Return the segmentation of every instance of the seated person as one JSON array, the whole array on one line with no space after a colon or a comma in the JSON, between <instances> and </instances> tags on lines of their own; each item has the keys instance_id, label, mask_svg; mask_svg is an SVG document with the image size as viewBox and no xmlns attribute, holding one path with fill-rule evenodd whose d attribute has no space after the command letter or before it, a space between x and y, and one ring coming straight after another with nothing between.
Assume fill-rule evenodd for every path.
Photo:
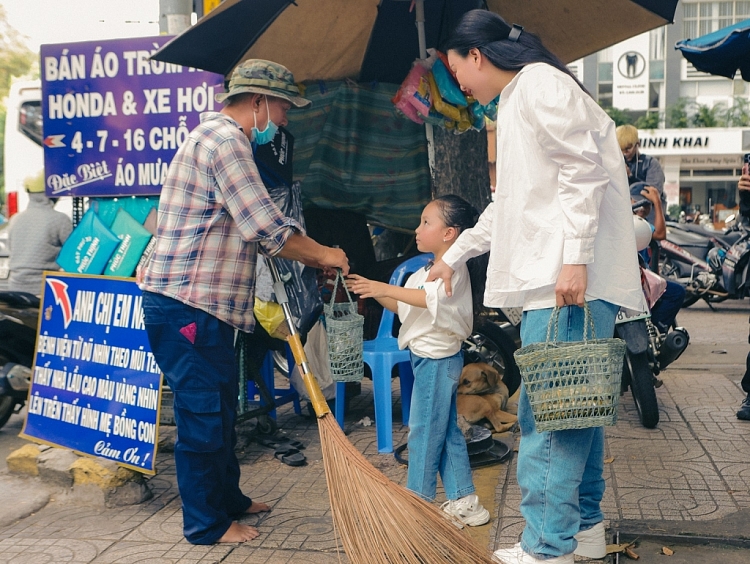
<instances>
[{"instance_id":1,"label":"seated person","mask_svg":"<svg viewBox=\"0 0 750 564\"><path fill-rule=\"evenodd\" d=\"M667 286L665 292L651 309L651 320L661 333L667 333L675 323L676 316L684 301L686 289L680 284L667 280ZM655 223L650 223L653 231L652 240L666 240L666 229L660 196L656 188L640 183L636 183L631 186L631 199L633 203L643 198L647 199L650 203L633 212L646 220L653 209L656 213L652 214ZM641 252L642 257L648 265L650 257L642 253L648 253L648 248Z\"/></svg>"}]
</instances>

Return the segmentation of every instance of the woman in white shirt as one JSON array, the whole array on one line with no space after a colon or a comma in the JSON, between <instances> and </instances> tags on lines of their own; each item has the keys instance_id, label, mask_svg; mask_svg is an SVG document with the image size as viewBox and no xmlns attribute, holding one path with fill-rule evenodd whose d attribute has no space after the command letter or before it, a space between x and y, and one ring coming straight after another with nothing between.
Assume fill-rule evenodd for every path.
<instances>
[{"instance_id":1,"label":"woman in white shirt","mask_svg":"<svg viewBox=\"0 0 750 564\"><path fill-rule=\"evenodd\" d=\"M427 282L429 266L411 274L404 287L369 280L357 275L349 275L347 285L360 296L373 298L386 308L397 313L402 324L398 336L399 348L409 348L414 376L408 440L409 457L407 488L429 502L435 498L439 472L448 500L442 506L442 510L470 526L484 525L489 519L489 512L479 502L473 482L465 439L457 424L456 393L463 365L462 343L470 334L473 323L471 286L467 267L461 264L451 276L455 292L448 298L442 280ZM417 248L422 252L433 254L438 261L463 230L475 224L477 212L469 203L454 194L436 198L424 208L416 235Z\"/></svg>"},{"instance_id":2,"label":"woman in white shirt","mask_svg":"<svg viewBox=\"0 0 750 564\"><path fill-rule=\"evenodd\" d=\"M491 250L484 301L490 307L523 307L522 338L524 345L544 340L553 306L564 306L560 315L559 340L582 340L583 310L584 299L589 304L599 337L612 337L617 308L641 309L644 305L640 283L626 172L612 121L568 70L535 36L487 11L475 10L465 14L445 47L451 67L463 89L485 105L500 95L497 119L497 180L495 197L473 229L466 230L430 271L429 279L443 278L450 296L450 274L468 259ZM527 521L521 544L495 552L502 562L573 564L573 553L601 559L606 551L600 504L604 491L603 468L604 428L537 433L526 392L522 387L518 416L522 434L518 463L518 481L522 492L521 511Z\"/></svg>"}]
</instances>

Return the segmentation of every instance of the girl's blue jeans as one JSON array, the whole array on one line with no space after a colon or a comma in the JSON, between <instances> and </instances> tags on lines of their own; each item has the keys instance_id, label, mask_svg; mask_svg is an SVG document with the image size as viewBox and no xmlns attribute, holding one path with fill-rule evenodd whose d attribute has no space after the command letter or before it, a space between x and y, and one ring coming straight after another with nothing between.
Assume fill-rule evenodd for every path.
<instances>
[{"instance_id":1,"label":"girl's blue jeans","mask_svg":"<svg viewBox=\"0 0 750 564\"><path fill-rule=\"evenodd\" d=\"M517 467L517 478L522 494L520 510L527 523L520 542L524 551L540 559L548 559L573 553L577 545L574 535L604 520L600 505L605 489L605 482L603 478L604 438L604 427L546 432L536 432L530 404L523 385L519 401L518 414L521 436ZM553 309L524 311L521 327L522 345L545 341L549 322ZM584 310L576 305L561 309L558 327L558 341L579 341L583 339ZM619 306L600 300L588 302L598 339L613 337L615 319Z\"/></svg>"},{"instance_id":2,"label":"girl's blue jeans","mask_svg":"<svg viewBox=\"0 0 750 564\"><path fill-rule=\"evenodd\" d=\"M441 477L447 499L452 500L458 499L475 492L465 439L457 424L456 392L463 367L463 353L459 352L453 356L441 359L423 358L411 353L411 363L414 375L414 381L409 422L408 448L409 458L407 480L407 488L430 502L435 499L438 471Z\"/></svg>"}]
</instances>

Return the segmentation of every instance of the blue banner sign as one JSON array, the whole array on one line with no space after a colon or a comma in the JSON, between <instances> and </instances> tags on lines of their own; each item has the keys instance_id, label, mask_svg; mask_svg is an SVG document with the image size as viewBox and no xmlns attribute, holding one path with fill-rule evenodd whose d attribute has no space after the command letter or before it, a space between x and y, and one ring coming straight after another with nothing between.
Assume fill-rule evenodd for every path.
<instances>
[{"instance_id":1,"label":"blue banner sign","mask_svg":"<svg viewBox=\"0 0 750 564\"><path fill-rule=\"evenodd\" d=\"M141 293L133 279L48 273L45 279L40 323L26 420L22 435L41 442L57 445L90 455L102 457L147 474L153 474L158 432L161 374L150 348L144 326Z\"/></svg>"},{"instance_id":2,"label":"blue banner sign","mask_svg":"<svg viewBox=\"0 0 750 564\"><path fill-rule=\"evenodd\" d=\"M170 163L177 149L185 140L190 130L199 124L201 111L220 111L222 106L214 101L214 95L223 91L223 76L173 64L149 60L150 55L171 39L168 35L81 43L42 45L41 51L43 138L47 196L67 196L110 196L158 194Z\"/></svg>"}]
</instances>

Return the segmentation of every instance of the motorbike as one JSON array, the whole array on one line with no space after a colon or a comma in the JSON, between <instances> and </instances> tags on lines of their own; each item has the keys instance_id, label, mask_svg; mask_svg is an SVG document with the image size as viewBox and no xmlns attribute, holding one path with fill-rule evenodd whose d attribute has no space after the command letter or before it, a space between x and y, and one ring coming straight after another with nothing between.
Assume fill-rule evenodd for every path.
<instances>
[{"instance_id":1,"label":"motorbike","mask_svg":"<svg viewBox=\"0 0 750 564\"><path fill-rule=\"evenodd\" d=\"M642 425L647 428L655 428L659 421L659 410L655 389L661 386L662 382L658 377L661 371L679 358L689 344L689 335L686 329L674 326L668 333L664 334L652 323L648 312L633 312L621 308L616 320L615 334L626 342L626 355L624 360L621 389L623 393L630 389Z\"/></svg>"},{"instance_id":2,"label":"motorbike","mask_svg":"<svg viewBox=\"0 0 750 564\"><path fill-rule=\"evenodd\" d=\"M658 378L661 371L679 358L689 344L689 333L683 328L672 325L667 332L662 333L652 321L650 311L636 312L621 307L615 322L615 335L626 342L626 354L623 364L621 389L623 393L630 389L632 393L641 424L647 428L655 428L659 421L659 409L655 389L663 384ZM645 224L645 220L634 216L637 245L639 251L645 249L649 244L651 237L651 231L648 227L644 234L639 223ZM644 202L637 202L633 206L634 212Z\"/></svg>"},{"instance_id":3,"label":"motorbike","mask_svg":"<svg viewBox=\"0 0 750 564\"><path fill-rule=\"evenodd\" d=\"M678 283L685 287L687 293L682 307L688 307L703 298L709 305L725 300L730 297L722 285L721 280L721 268L707 262L709 253L727 249L722 241L716 238L712 239L698 233L676 228L670 222L667 227L667 239L658 242L658 272L663 277Z\"/></svg>"},{"instance_id":4,"label":"motorbike","mask_svg":"<svg viewBox=\"0 0 750 564\"><path fill-rule=\"evenodd\" d=\"M35 342L41 301L34 295L22 292L0 292L0 428L6 424L12 414L20 412L26 402L31 380L31 369L35 353Z\"/></svg>"},{"instance_id":5,"label":"motorbike","mask_svg":"<svg viewBox=\"0 0 750 564\"><path fill-rule=\"evenodd\" d=\"M710 250L707 255L707 261L711 269L721 281L722 287L727 292L727 298L742 299L750 294L750 271L750 232L744 223L735 223L735 216L728 216L727 223L731 225L728 231L737 235L735 242L727 248L723 247L716 247Z\"/></svg>"}]
</instances>

